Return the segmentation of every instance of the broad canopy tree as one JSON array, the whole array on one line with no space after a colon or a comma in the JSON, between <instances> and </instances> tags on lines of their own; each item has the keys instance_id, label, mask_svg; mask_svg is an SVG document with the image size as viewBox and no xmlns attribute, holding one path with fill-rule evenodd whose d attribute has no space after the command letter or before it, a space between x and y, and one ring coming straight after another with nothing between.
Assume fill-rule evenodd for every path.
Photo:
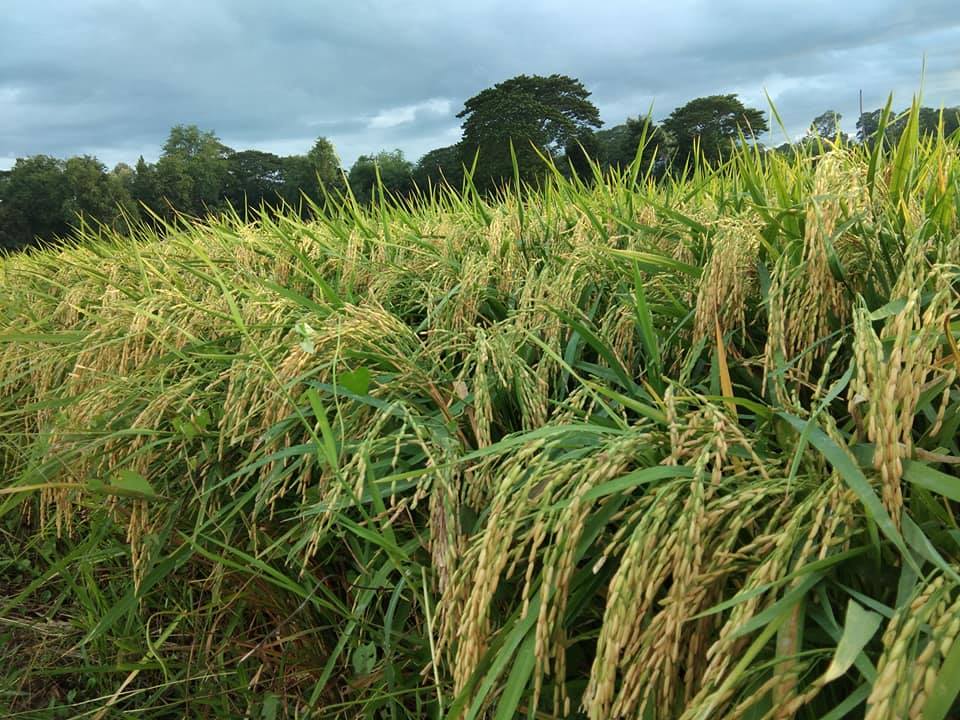
<instances>
[{"instance_id":1,"label":"broad canopy tree","mask_svg":"<svg viewBox=\"0 0 960 720\"><path fill-rule=\"evenodd\" d=\"M840 128L841 114L834 110L827 110L814 118L808 130L808 136L830 141L834 141L838 139L848 140L847 136Z\"/></svg>"},{"instance_id":2,"label":"broad canopy tree","mask_svg":"<svg viewBox=\"0 0 960 720\"><path fill-rule=\"evenodd\" d=\"M167 214L172 214L174 210L200 216L222 207L223 191L229 180L229 157L234 151L222 144L213 131L201 131L196 125L178 125L172 128L157 165L157 175L158 191L165 202Z\"/></svg>"},{"instance_id":3,"label":"broad canopy tree","mask_svg":"<svg viewBox=\"0 0 960 720\"><path fill-rule=\"evenodd\" d=\"M101 224L118 229L123 228L125 219L134 219L137 215L136 208L131 199L123 168L119 167L110 173L106 173L106 167L93 156L80 156L68 159L64 165L64 178L68 192L63 205L63 212L66 222L72 226L81 220L88 223Z\"/></svg>"},{"instance_id":4,"label":"broad canopy tree","mask_svg":"<svg viewBox=\"0 0 960 720\"><path fill-rule=\"evenodd\" d=\"M649 170L653 177L660 177L665 173L675 149L674 140L664 128L653 123L649 117L627 118L625 135L620 149L621 153L617 160L618 165L625 167L634 161L640 151L640 172L645 173Z\"/></svg>"},{"instance_id":5,"label":"broad canopy tree","mask_svg":"<svg viewBox=\"0 0 960 720\"><path fill-rule=\"evenodd\" d=\"M948 107L940 109L925 106L920 108L918 118L919 132L921 136L937 135L942 125L943 134L948 137L960 130L960 107ZM857 137L860 142L869 143L875 142L883 113L882 109L864 112L857 121ZM906 127L908 116L907 111L900 113L891 113L886 121L883 138L889 145L896 144Z\"/></svg>"},{"instance_id":6,"label":"broad canopy tree","mask_svg":"<svg viewBox=\"0 0 960 720\"><path fill-rule=\"evenodd\" d=\"M62 210L71 192L64 174L64 161L44 155L37 155L28 158L18 159L6 179L0 204L0 245L8 249L14 249L35 244L37 238L50 239L64 234L70 229Z\"/></svg>"},{"instance_id":7,"label":"broad canopy tree","mask_svg":"<svg viewBox=\"0 0 960 720\"><path fill-rule=\"evenodd\" d=\"M265 206L278 206L281 202L284 185L284 171L283 160L275 154L256 150L242 150L228 156L228 184L225 190L225 198L231 206L240 211L247 207L255 210Z\"/></svg>"},{"instance_id":8,"label":"broad canopy tree","mask_svg":"<svg viewBox=\"0 0 960 720\"><path fill-rule=\"evenodd\" d=\"M586 181L593 176L593 163L600 163L601 147L600 142L592 130L585 130L575 137L567 141L564 150L565 167L560 168L564 171L568 171Z\"/></svg>"},{"instance_id":9,"label":"broad canopy tree","mask_svg":"<svg viewBox=\"0 0 960 720\"><path fill-rule=\"evenodd\" d=\"M718 164L729 157L732 149L738 143L741 132L748 140L758 136L769 129L764 113L757 109L745 107L735 94L725 94L698 98L675 110L662 123L663 128L673 139L676 144L675 166L679 168L692 167L696 152L710 165Z\"/></svg>"},{"instance_id":10,"label":"broad canopy tree","mask_svg":"<svg viewBox=\"0 0 960 720\"><path fill-rule=\"evenodd\" d=\"M377 178L378 173L385 193L394 198L400 198L406 196L412 188L414 165L404 158L403 151L398 149L391 152L382 151L373 156L361 155L351 168L348 178L351 191L360 203L369 203L376 198Z\"/></svg>"},{"instance_id":11,"label":"broad canopy tree","mask_svg":"<svg viewBox=\"0 0 960 720\"><path fill-rule=\"evenodd\" d=\"M77 156L64 161L43 154L17 160L0 185L0 249L15 250L64 237L82 221L95 226L100 224L121 228L126 219L135 219L137 212L128 190L129 177L125 178L121 168L107 174L105 166L92 156Z\"/></svg>"},{"instance_id":12,"label":"broad canopy tree","mask_svg":"<svg viewBox=\"0 0 960 720\"><path fill-rule=\"evenodd\" d=\"M566 160L572 171L583 178L592 176L593 171L587 162L587 157L600 165L601 169L624 170L634 162L640 150L640 172L645 176L648 170L655 179L661 177L667 169L674 148L672 140L662 127L655 124L647 117L627 118L625 123L597 132L589 131L566 147Z\"/></svg>"},{"instance_id":13,"label":"broad canopy tree","mask_svg":"<svg viewBox=\"0 0 960 720\"><path fill-rule=\"evenodd\" d=\"M413 179L418 187L425 192L432 188L438 188L446 184L457 190L462 187L464 176L460 145L452 145L446 147L434 149L424 154L416 164L413 171Z\"/></svg>"},{"instance_id":14,"label":"broad canopy tree","mask_svg":"<svg viewBox=\"0 0 960 720\"><path fill-rule=\"evenodd\" d=\"M554 74L549 76L521 75L499 83L468 99L457 117L462 119L463 139L461 143L461 160L469 168L477 158L475 179L480 187L490 189L512 180L514 174L510 148L512 142L521 178L526 181L534 181L544 170L537 152L552 156L557 154L585 131L602 125L597 107L589 100L590 93L579 80L563 75Z\"/></svg>"},{"instance_id":15,"label":"broad canopy tree","mask_svg":"<svg viewBox=\"0 0 960 720\"><path fill-rule=\"evenodd\" d=\"M306 214L302 201L304 195L317 206L322 207L326 196L337 198L347 189L339 158L330 140L325 137L319 137L309 151L304 155L289 156L282 159L284 182L283 194L288 204L299 210L301 214Z\"/></svg>"}]
</instances>

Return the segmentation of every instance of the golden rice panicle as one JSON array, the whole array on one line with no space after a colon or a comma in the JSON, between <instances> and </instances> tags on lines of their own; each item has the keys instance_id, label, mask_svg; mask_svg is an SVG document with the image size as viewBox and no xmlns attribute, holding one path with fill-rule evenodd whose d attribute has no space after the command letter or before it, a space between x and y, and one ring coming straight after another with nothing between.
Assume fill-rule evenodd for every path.
<instances>
[{"instance_id":1,"label":"golden rice panicle","mask_svg":"<svg viewBox=\"0 0 960 720\"><path fill-rule=\"evenodd\" d=\"M756 263L760 242L759 228L754 218L743 217L734 219L723 219L717 222L712 241L711 252L700 278L700 283L696 301L694 328L694 343L705 338L715 343L717 326L722 337L735 329L745 333L748 302L757 291Z\"/></svg>"},{"instance_id":2,"label":"golden rice panicle","mask_svg":"<svg viewBox=\"0 0 960 720\"><path fill-rule=\"evenodd\" d=\"M938 574L926 583L916 594L911 602L903 606L889 621L883 636L883 651L877 664L878 673L867 701L865 720L892 720L901 718L920 719L935 685L942 662L953 646L960 632L960 589L952 580L948 581L943 574Z\"/></svg>"},{"instance_id":3,"label":"golden rice panicle","mask_svg":"<svg viewBox=\"0 0 960 720\"><path fill-rule=\"evenodd\" d=\"M521 555L529 537L520 521L528 509L528 500L534 489L533 483L523 481L529 475L534 477L545 468L546 459L541 452L542 443L536 442L516 453L500 469L499 482L490 504L489 520L476 544L465 553L465 561L457 571L457 583L466 583L467 595L463 602L442 602L441 647L455 648L452 672L457 693L466 687L486 648L492 633L490 612L492 599L503 578L504 571L513 559ZM450 614L455 608L462 613L455 617Z\"/></svg>"},{"instance_id":4,"label":"golden rice panicle","mask_svg":"<svg viewBox=\"0 0 960 720\"><path fill-rule=\"evenodd\" d=\"M635 308L627 306L612 306L604 316L600 324L600 337L610 338L609 349L624 368L634 368L639 366L640 361L639 348L637 343L636 320Z\"/></svg>"},{"instance_id":5,"label":"golden rice panicle","mask_svg":"<svg viewBox=\"0 0 960 720\"><path fill-rule=\"evenodd\" d=\"M884 505L898 524L903 504L901 482L903 473L902 460L911 458L913 451L914 421L921 393L931 375L937 371L941 352L939 334L953 309L949 284L944 280L942 266L924 267L917 241L908 250L910 255L897 286L904 302L903 307L886 319L880 334L875 332L870 314L861 306L854 313L854 340L856 372L848 393L848 405L853 416L864 420L867 440L875 444L873 463L880 477Z\"/></svg>"},{"instance_id":6,"label":"golden rice panicle","mask_svg":"<svg viewBox=\"0 0 960 720\"><path fill-rule=\"evenodd\" d=\"M434 481L429 497L430 549L433 569L436 573L439 591L442 596L447 594L463 551L463 538L460 520L460 481L457 473L447 473L449 477L442 476Z\"/></svg>"},{"instance_id":7,"label":"golden rice panicle","mask_svg":"<svg viewBox=\"0 0 960 720\"><path fill-rule=\"evenodd\" d=\"M739 549L739 557L754 557L758 560L740 586L743 594L769 587L777 578L800 569L815 558L822 559L833 548L842 547L855 524L854 497L838 477L833 478L799 500L785 487L772 483L762 491L767 505L776 509L766 515L769 519L750 546ZM750 644L750 637L736 637L735 633L746 622L777 600L778 593L790 590L759 592L737 604L713 636L717 638L707 652L708 663L701 674L698 692L689 700L681 717L685 720L695 718L704 706L710 706L724 717L737 717L751 709L763 696L752 690L741 700L736 699L746 688L724 682L743 651ZM800 615L795 613L782 627L777 640L779 661L773 665L773 671L766 687L780 699L766 718L787 718L819 694L822 683L803 686L798 681L809 665L797 659ZM756 506L751 508L751 517L756 517Z\"/></svg>"},{"instance_id":8,"label":"golden rice panicle","mask_svg":"<svg viewBox=\"0 0 960 720\"><path fill-rule=\"evenodd\" d=\"M960 589L955 584L938 602L928 622L932 628L929 638L916 657L911 690L913 701L910 706L909 716L910 720L920 720L923 716L927 703L935 691L937 680L942 671L943 662L960 637Z\"/></svg>"},{"instance_id":9,"label":"golden rice panicle","mask_svg":"<svg viewBox=\"0 0 960 720\"><path fill-rule=\"evenodd\" d=\"M549 526L552 541L546 548L542 560L541 599L535 632L535 646L534 705L539 698L544 678L552 675L555 679L553 710L556 715L568 715L570 700L565 687L567 638L563 620L570 594L570 584L576 569L575 554L593 503L584 497L591 489L622 475L634 461L639 452L650 443L650 435L637 431L611 443L588 459L585 467L579 469L562 484L552 483L543 489L543 503L554 503L561 499L568 503L559 513L550 510L548 504L535 523L534 534L542 545ZM532 573L537 564L531 551L523 596L529 600L532 590ZM575 481L576 473L584 478L570 491L570 484Z\"/></svg>"},{"instance_id":10,"label":"golden rice panicle","mask_svg":"<svg viewBox=\"0 0 960 720\"><path fill-rule=\"evenodd\" d=\"M839 235L838 226L848 218L870 217L871 208L863 164L848 151L835 150L820 157L814 176L813 187L807 205L802 246L796 260L789 249L781 253L772 270L768 309L768 336L765 354L765 377L767 381L781 362L795 362L794 375L797 381L809 382L816 363L827 353L827 347L821 341L829 335L835 322L844 322L851 314L851 300L841 281L835 276L838 265L857 258L862 253L860 236L851 232ZM773 385L781 402L793 403L780 381Z\"/></svg>"},{"instance_id":11,"label":"golden rice panicle","mask_svg":"<svg viewBox=\"0 0 960 720\"><path fill-rule=\"evenodd\" d=\"M642 630L638 625L658 593L660 585L668 578L668 559L676 540L669 531L671 523L670 508L679 502L688 489L684 483L675 483L667 489L658 491L656 504L641 515L626 542L626 546L619 559L618 569L610 582L601 630L587 688L584 694L584 707L588 717L594 720L616 717L614 708L619 696L618 679L624 666L631 661L628 650L637 646L638 636Z\"/></svg>"},{"instance_id":12,"label":"golden rice panicle","mask_svg":"<svg viewBox=\"0 0 960 720\"><path fill-rule=\"evenodd\" d=\"M786 506L776 485L747 488L741 493L733 490L736 475L757 470L728 455L730 445L743 443L723 413L708 405L686 416L681 427L671 429L674 451L670 462L681 460L694 470L694 479L665 483L651 496L642 500L626 517L602 557L607 558L620 553L619 565L611 581L602 626L583 706L590 718L633 717L647 709L657 708L655 717L676 717L699 690L709 659L709 639L716 633L716 616L690 620L717 601L730 578L736 558L751 555L754 550L736 547L744 540L739 531L748 527L757 514L767 517L766 505L774 498L779 509ZM674 409L671 424L681 424ZM629 536L624 535L624 528L632 528ZM759 463L748 446L743 447Z\"/></svg>"}]
</instances>

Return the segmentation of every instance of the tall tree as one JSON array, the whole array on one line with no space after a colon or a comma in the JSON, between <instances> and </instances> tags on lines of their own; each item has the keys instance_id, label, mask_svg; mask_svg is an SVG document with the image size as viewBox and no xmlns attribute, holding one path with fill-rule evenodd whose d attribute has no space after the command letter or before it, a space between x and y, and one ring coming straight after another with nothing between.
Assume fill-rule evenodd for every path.
<instances>
[{"instance_id":1,"label":"tall tree","mask_svg":"<svg viewBox=\"0 0 960 720\"><path fill-rule=\"evenodd\" d=\"M625 167L635 160L640 151L640 170L644 173L650 170L651 176L659 178L664 174L675 151L675 141L662 127L655 124L648 118L627 118L625 131L616 164Z\"/></svg>"},{"instance_id":2,"label":"tall tree","mask_svg":"<svg viewBox=\"0 0 960 720\"><path fill-rule=\"evenodd\" d=\"M156 166L146 162L141 154L136 164L130 190L133 201L140 207L144 207L156 214L162 210L162 203L159 188Z\"/></svg>"},{"instance_id":3,"label":"tall tree","mask_svg":"<svg viewBox=\"0 0 960 720\"><path fill-rule=\"evenodd\" d=\"M841 114L833 110L827 110L815 118L811 123L807 134L811 137L815 137L832 142L840 139L844 141L848 139L847 135L840 129Z\"/></svg>"},{"instance_id":4,"label":"tall tree","mask_svg":"<svg viewBox=\"0 0 960 720\"><path fill-rule=\"evenodd\" d=\"M737 142L741 132L748 139L758 136L769 129L764 113L757 109L745 107L734 93L697 98L674 110L662 124L664 129L674 138L676 145L675 165L680 168L692 166L695 150L710 164L716 164L726 159Z\"/></svg>"},{"instance_id":5,"label":"tall tree","mask_svg":"<svg viewBox=\"0 0 960 720\"><path fill-rule=\"evenodd\" d=\"M594 135L597 141L600 160L604 167L619 167L625 165L632 159L632 155L626 150L629 128L626 122L611 127L596 131Z\"/></svg>"},{"instance_id":6,"label":"tall tree","mask_svg":"<svg viewBox=\"0 0 960 720\"><path fill-rule=\"evenodd\" d=\"M918 116L919 134L923 136L936 135L940 130L941 124L945 136L949 136L960 130L960 107L933 108L924 106L919 108ZM883 110L877 109L862 113L857 123L857 137L860 142L870 143L875 142ZM909 109L899 113L891 112L884 129L883 140L890 145L896 144L906 127L909 117Z\"/></svg>"},{"instance_id":7,"label":"tall tree","mask_svg":"<svg viewBox=\"0 0 960 720\"><path fill-rule=\"evenodd\" d=\"M140 210L132 195L136 176L135 170L125 163L120 162L107 174L108 192L112 199L116 211L110 224L116 229L123 229L126 224L126 219L136 220L141 218Z\"/></svg>"},{"instance_id":8,"label":"tall tree","mask_svg":"<svg viewBox=\"0 0 960 720\"><path fill-rule=\"evenodd\" d=\"M428 152L420 158L413 171L413 177L414 181L420 189L425 191L430 187L437 188L444 184L448 184L455 189L461 189L464 177L459 144L446 147L435 149Z\"/></svg>"},{"instance_id":9,"label":"tall tree","mask_svg":"<svg viewBox=\"0 0 960 720\"><path fill-rule=\"evenodd\" d=\"M401 150L397 149L392 152L382 151L372 156L361 155L351 168L348 179L351 190L360 203L370 203L375 197L378 172L385 192L396 198L404 197L412 189L414 165L405 159Z\"/></svg>"},{"instance_id":10,"label":"tall tree","mask_svg":"<svg viewBox=\"0 0 960 720\"><path fill-rule=\"evenodd\" d=\"M461 159L469 167L479 151L476 173L477 184L489 188L508 182L514 176L510 151L512 142L522 180L532 181L542 173L542 164L537 154L555 155L585 130L602 126L598 110L589 99L590 93L579 80L563 75L548 76L517 76L484 90L466 101L464 108L457 116L463 120L463 140L461 144Z\"/></svg>"},{"instance_id":11,"label":"tall tree","mask_svg":"<svg viewBox=\"0 0 960 720\"><path fill-rule=\"evenodd\" d=\"M157 165L157 178L160 195L175 210L196 215L202 215L221 208L224 191L227 185L229 168L228 159L233 151L221 143L213 131L201 131L196 125L179 125L172 128Z\"/></svg>"},{"instance_id":12,"label":"tall tree","mask_svg":"<svg viewBox=\"0 0 960 720\"><path fill-rule=\"evenodd\" d=\"M71 192L64 173L64 162L45 155L37 155L31 157L18 159L3 185L3 193L0 197L0 243L4 248L12 250L36 244L38 240L50 240L67 234L69 227L64 211L64 206Z\"/></svg>"},{"instance_id":13,"label":"tall tree","mask_svg":"<svg viewBox=\"0 0 960 720\"><path fill-rule=\"evenodd\" d=\"M306 195L315 205L322 206L325 194L335 198L344 191L346 186L339 158L332 143L326 137L319 137L311 148L305 155L289 156L283 159L284 179L283 195L288 203L295 208L302 208L302 195Z\"/></svg>"},{"instance_id":14,"label":"tall tree","mask_svg":"<svg viewBox=\"0 0 960 720\"><path fill-rule=\"evenodd\" d=\"M882 109L878 109L871 111L863 112L858 119L856 124L858 141L862 143L868 143L873 141L874 137L878 130L882 113Z\"/></svg>"},{"instance_id":15,"label":"tall tree","mask_svg":"<svg viewBox=\"0 0 960 720\"><path fill-rule=\"evenodd\" d=\"M124 203L122 183L112 182L106 172L106 167L93 156L79 156L68 159L64 165L64 177L69 191L63 205L64 218L71 226L81 221L89 223L100 223L110 226L116 226L120 215L120 208Z\"/></svg>"},{"instance_id":16,"label":"tall tree","mask_svg":"<svg viewBox=\"0 0 960 720\"><path fill-rule=\"evenodd\" d=\"M228 183L225 189L225 198L239 213L248 208L256 210L264 206L277 207L280 203L285 180L283 159L274 154L256 150L245 150L231 154L228 159Z\"/></svg>"},{"instance_id":17,"label":"tall tree","mask_svg":"<svg viewBox=\"0 0 960 720\"><path fill-rule=\"evenodd\" d=\"M601 154L601 146L593 130L584 130L577 136L567 141L564 151L563 171L568 171L582 180L587 181L593 177L593 163L602 163Z\"/></svg>"}]
</instances>

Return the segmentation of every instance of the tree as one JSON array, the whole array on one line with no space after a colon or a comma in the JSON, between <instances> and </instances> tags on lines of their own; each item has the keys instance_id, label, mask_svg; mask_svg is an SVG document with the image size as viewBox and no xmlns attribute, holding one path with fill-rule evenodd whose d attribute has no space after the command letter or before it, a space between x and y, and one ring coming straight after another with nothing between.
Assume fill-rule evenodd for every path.
<instances>
[{"instance_id":1,"label":"tree","mask_svg":"<svg viewBox=\"0 0 960 720\"><path fill-rule=\"evenodd\" d=\"M289 156L283 159L284 182L283 195L290 205L303 211L301 194L306 196L319 207L323 205L325 193L336 198L346 187L340 162L333 145L326 137L319 137L306 155Z\"/></svg>"},{"instance_id":2,"label":"tree","mask_svg":"<svg viewBox=\"0 0 960 720\"><path fill-rule=\"evenodd\" d=\"M102 225L115 229L123 229L125 222L124 213L130 218L135 218L137 213L124 181L123 173L133 171L127 166L119 166L113 173L106 173L106 167L94 156L79 156L68 159L64 165L64 176L70 192L63 206L65 220L73 227L82 221L94 225Z\"/></svg>"},{"instance_id":3,"label":"tree","mask_svg":"<svg viewBox=\"0 0 960 720\"><path fill-rule=\"evenodd\" d=\"M406 196L412 188L413 178L413 165L405 159L401 150L398 149L392 152L382 151L373 156L361 155L351 168L348 179L351 190L360 203L369 203L376 197L377 175L378 171L385 193L398 198Z\"/></svg>"},{"instance_id":4,"label":"tree","mask_svg":"<svg viewBox=\"0 0 960 720\"><path fill-rule=\"evenodd\" d=\"M928 107L920 107L918 111L918 129L921 136L935 135L940 131L941 123L944 135L949 136L960 130L960 107L951 107L940 109ZM880 109L862 113L857 123L857 139L864 143L871 143L875 141L878 134L883 111ZM898 142L907 125L909 118L909 109L899 113L891 112L887 119L883 134L884 141L891 146Z\"/></svg>"},{"instance_id":5,"label":"tree","mask_svg":"<svg viewBox=\"0 0 960 720\"><path fill-rule=\"evenodd\" d=\"M632 154L627 151L627 143L630 130L626 122L597 131L593 134L597 142L600 161L605 168L614 167L621 167L629 163L633 158Z\"/></svg>"},{"instance_id":6,"label":"tree","mask_svg":"<svg viewBox=\"0 0 960 720\"><path fill-rule=\"evenodd\" d=\"M43 154L30 157L18 159L6 179L0 199L0 245L9 250L35 245L38 240L51 240L69 233L69 226L64 213L64 206L71 192L64 173L64 162Z\"/></svg>"},{"instance_id":7,"label":"tree","mask_svg":"<svg viewBox=\"0 0 960 720\"><path fill-rule=\"evenodd\" d=\"M680 168L693 165L695 148L707 163L715 165L726 159L739 140L740 133L749 139L769 130L763 111L745 107L735 94L709 96L698 98L677 109L662 123L663 127L676 141L675 164Z\"/></svg>"},{"instance_id":8,"label":"tree","mask_svg":"<svg viewBox=\"0 0 960 720\"><path fill-rule=\"evenodd\" d=\"M437 188L444 184L448 184L455 189L460 189L463 183L464 175L459 144L431 150L419 159L413 171L413 179L417 186L424 191L431 187Z\"/></svg>"},{"instance_id":9,"label":"tree","mask_svg":"<svg viewBox=\"0 0 960 720\"><path fill-rule=\"evenodd\" d=\"M564 161L562 165L562 170L570 172L586 182L593 177L593 163L601 163L600 155L601 147L595 133L591 130L585 130L579 135L569 140L564 149Z\"/></svg>"},{"instance_id":10,"label":"tree","mask_svg":"<svg viewBox=\"0 0 960 720\"><path fill-rule=\"evenodd\" d=\"M77 156L64 161L41 155L18 160L0 188L0 247L13 250L34 245L39 241L49 242L65 236L82 222L93 226L102 225L120 229L127 218L136 218L136 212L126 184L129 180L123 173L134 173L128 166L107 174L105 166L92 156Z\"/></svg>"},{"instance_id":11,"label":"tree","mask_svg":"<svg viewBox=\"0 0 960 720\"><path fill-rule=\"evenodd\" d=\"M112 199L114 212L110 225L116 229L123 229L127 223L127 219L136 220L141 217L138 205L133 198L133 189L136 176L135 170L125 163L120 162L107 175L108 193Z\"/></svg>"},{"instance_id":12,"label":"tree","mask_svg":"<svg viewBox=\"0 0 960 720\"><path fill-rule=\"evenodd\" d=\"M179 125L172 128L157 165L157 179L160 196L175 210L196 215L202 215L221 207L223 194L227 184L229 168L228 159L233 151L221 143L212 131L202 131L195 125Z\"/></svg>"},{"instance_id":13,"label":"tree","mask_svg":"<svg viewBox=\"0 0 960 720\"><path fill-rule=\"evenodd\" d=\"M856 123L857 131L857 138L859 142L864 143L871 142L879 128L880 119L882 114L882 110L878 109L873 111L868 111L861 114Z\"/></svg>"},{"instance_id":14,"label":"tree","mask_svg":"<svg viewBox=\"0 0 960 720\"><path fill-rule=\"evenodd\" d=\"M938 133L942 121L944 135L949 136L957 132L960 127L960 107L949 107L941 109L926 107L921 107L919 113L919 129L921 135L934 135ZM905 126L907 117L903 117L901 121Z\"/></svg>"},{"instance_id":15,"label":"tree","mask_svg":"<svg viewBox=\"0 0 960 720\"><path fill-rule=\"evenodd\" d=\"M109 183L105 166L92 156L79 156L68 159L64 165L64 176L69 192L63 204L63 214L69 224L74 225L80 221L99 221L111 226L119 213L117 205L121 198L116 195L117 188Z\"/></svg>"},{"instance_id":16,"label":"tree","mask_svg":"<svg viewBox=\"0 0 960 720\"><path fill-rule=\"evenodd\" d=\"M510 181L513 177L513 164L509 148L512 142L522 180L532 181L542 173L542 165L537 152L554 156L585 130L602 126L598 110L589 99L590 94L579 80L563 75L555 75L549 77L520 75L484 90L466 101L464 109L456 116L463 119L463 140L461 144L461 159L469 168L479 152L475 178L480 187L491 188Z\"/></svg>"},{"instance_id":17,"label":"tree","mask_svg":"<svg viewBox=\"0 0 960 720\"><path fill-rule=\"evenodd\" d=\"M241 212L246 208L258 209L263 206L278 207L282 198L285 181L284 164L281 158L271 153L255 150L243 150L230 155L228 159L228 182L225 191L225 199L236 209Z\"/></svg>"},{"instance_id":18,"label":"tree","mask_svg":"<svg viewBox=\"0 0 960 720\"><path fill-rule=\"evenodd\" d=\"M834 142L838 140L845 142L849 139L847 135L840 130L840 122L842 118L841 114L833 110L827 110L819 115L812 121L807 133L808 137L815 138L819 138L826 141Z\"/></svg>"},{"instance_id":19,"label":"tree","mask_svg":"<svg viewBox=\"0 0 960 720\"><path fill-rule=\"evenodd\" d=\"M162 209L162 203L160 194L156 167L146 162L141 154L136 164L130 188L131 197L138 207L145 207L154 213L159 213Z\"/></svg>"},{"instance_id":20,"label":"tree","mask_svg":"<svg viewBox=\"0 0 960 720\"><path fill-rule=\"evenodd\" d=\"M648 118L637 118L628 118L626 122L626 131L623 138L617 163L622 167L626 167L635 160L643 144L640 160L640 172L645 173L649 170L652 176L658 178L665 173L675 149L675 141L662 127L655 124Z\"/></svg>"}]
</instances>

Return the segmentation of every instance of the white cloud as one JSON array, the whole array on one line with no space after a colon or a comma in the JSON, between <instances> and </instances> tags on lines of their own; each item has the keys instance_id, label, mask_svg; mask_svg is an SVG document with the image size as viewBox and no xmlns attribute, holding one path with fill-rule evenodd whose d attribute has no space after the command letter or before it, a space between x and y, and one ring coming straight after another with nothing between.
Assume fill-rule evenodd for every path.
<instances>
[{"instance_id":1,"label":"white cloud","mask_svg":"<svg viewBox=\"0 0 960 720\"><path fill-rule=\"evenodd\" d=\"M367 126L371 129L385 129L415 122L420 114L444 116L451 113L452 104L449 99L439 98L432 98L415 104L381 110L378 114L370 119Z\"/></svg>"}]
</instances>

